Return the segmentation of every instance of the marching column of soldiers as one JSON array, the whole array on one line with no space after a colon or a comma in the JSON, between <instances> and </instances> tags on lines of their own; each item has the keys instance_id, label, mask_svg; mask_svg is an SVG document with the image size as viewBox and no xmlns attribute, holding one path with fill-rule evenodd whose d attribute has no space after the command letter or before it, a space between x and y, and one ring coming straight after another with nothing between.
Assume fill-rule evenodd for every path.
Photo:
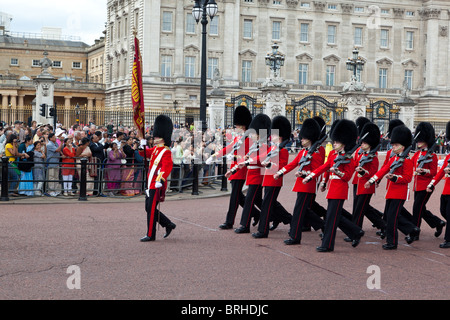
<instances>
[{"instance_id":1,"label":"marching column of soldiers","mask_svg":"<svg viewBox=\"0 0 450 320\"><path fill-rule=\"evenodd\" d=\"M435 231L434 235L437 239L446 228L440 248L450 248L450 229L447 224L450 217L450 153L439 170L435 151L437 144L435 130L429 122L420 122L413 135L400 119L390 120L387 137L391 141L384 162L380 165L379 154L381 133L377 125L363 116L353 121L343 119L334 121L328 133L325 122L320 116L304 120L300 132L301 148L293 161L289 162L289 153L285 147L290 140L292 126L286 117L278 116L271 120L266 114L259 114L253 118L246 106L238 106L234 113L235 137L225 148L214 153L205 163L227 158L231 166L224 176L230 180L232 190L224 223L220 225L219 229L233 229L239 207L243 208L239 226L234 231L238 234L250 233L251 225L258 228L252 235L255 239L265 238L282 223L289 226L288 238L283 242L287 245L301 244L302 232L311 230L320 231L321 243L316 249L319 253L334 251L337 227L347 236L344 240L356 248L365 234L362 227L364 218L368 219L377 230L376 235L387 242L382 245L383 250L393 250L398 248L399 229L405 236L405 240L409 245L420 238L422 219ZM157 222L166 229L165 239L177 226L159 210L159 204L164 201L167 180L172 169L172 160L169 146L173 127L170 117L160 116L155 121L155 147L146 151L145 155L150 161L146 202L147 222L147 234L140 241L154 241ZM292 191L297 193L297 198L291 215L277 199L283 186L283 176L295 170L296 181ZM429 211L426 206L438 184L443 178L445 183L440 199L440 212L444 221ZM386 178L385 205L383 213L369 204L382 178ZM348 197L350 181L353 187L353 212L346 211L344 204ZM327 208L320 206L316 200L317 190L326 191ZM413 207L412 214L403 206L411 196L410 187L412 183ZM327 155L323 145L328 138L332 141L332 149ZM446 127L446 139L450 141L450 120ZM414 141L419 149L411 156ZM243 193L244 184L248 193Z\"/></svg>"},{"instance_id":2,"label":"marching column of soldiers","mask_svg":"<svg viewBox=\"0 0 450 320\"><path fill-rule=\"evenodd\" d=\"M231 182L232 190L225 221L219 229L233 229L239 205L243 208L239 226L234 231L239 234L250 233L251 225L257 226L257 232L252 233L253 238L267 238L270 231L276 229L280 223L290 225L285 245L297 245L301 243L302 232L311 230L320 231L321 243L316 249L320 253L334 251L337 228L346 235L345 241L357 248L364 234L363 222L366 217L377 230L376 235L386 242L381 246L385 250L397 249L399 241L399 232L403 233L408 244L419 240L422 220L435 230L434 236L438 238L442 233L450 214L450 160L449 153L438 172L438 158L435 152L437 144L435 130L429 122L421 122L413 134L400 119L390 120L387 136L390 141L390 148L383 163L378 160L382 134L378 126L365 117L360 117L355 121L343 119L335 121L327 133L324 119L319 117L309 118L304 121L300 130L301 148L295 158L289 163L289 153L285 147L290 137L291 127L287 117L278 116L272 120L263 113L252 118L247 107L237 107L234 116L234 124L239 133L228 146L212 157L228 156L232 161L226 176ZM296 180L292 190L298 195L291 215L277 199L283 186L283 176L295 171ZM445 184L440 201L440 212L444 220L431 213L426 206L436 186L445 177ZM386 178L385 206L382 212L371 206L370 202L382 178ZM348 198L349 183L353 186L352 212L348 212L343 205ZM326 191L327 207L323 208L316 201L317 190ZM447 227L440 248L450 248L450 228ZM328 137L331 141L333 148L327 155L323 146ZM412 213L408 212L404 205L411 197L413 201ZM450 141L450 120L446 129L446 138ZM415 142L418 150L413 154L411 150ZM248 188L246 196L242 191L245 184Z\"/></svg>"}]
</instances>

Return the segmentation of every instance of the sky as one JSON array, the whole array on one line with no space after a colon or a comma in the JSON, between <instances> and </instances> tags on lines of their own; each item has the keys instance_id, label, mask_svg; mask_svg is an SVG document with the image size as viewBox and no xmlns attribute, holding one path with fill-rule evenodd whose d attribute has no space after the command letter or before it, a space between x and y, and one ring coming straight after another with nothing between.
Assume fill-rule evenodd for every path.
<instances>
[{"instance_id":1,"label":"sky","mask_svg":"<svg viewBox=\"0 0 450 320\"><path fill-rule=\"evenodd\" d=\"M82 41L90 45L94 44L95 39L102 37L107 19L107 0L0 0L0 11L13 16L10 28L12 32L37 33L41 33L41 27L56 27L62 29L62 35L80 37Z\"/></svg>"}]
</instances>

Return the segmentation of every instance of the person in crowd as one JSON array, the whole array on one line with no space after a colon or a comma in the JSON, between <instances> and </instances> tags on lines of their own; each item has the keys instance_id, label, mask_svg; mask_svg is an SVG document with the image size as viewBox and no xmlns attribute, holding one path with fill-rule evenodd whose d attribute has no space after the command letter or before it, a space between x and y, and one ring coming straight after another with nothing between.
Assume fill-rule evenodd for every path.
<instances>
[{"instance_id":1,"label":"person in crowd","mask_svg":"<svg viewBox=\"0 0 450 320\"><path fill-rule=\"evenodd\" d=\"M72 136L68 136L64 141L64 147L62 153L63 156L62 161L62 166L61 173L63 180L63 195L66 196L71 195L75 195L72 188L73 177L75 172L75 161L76 151L73 145L73 140Z\"/></svg>"},{"instance_id":2,"label":"person in crowd","mask_svg":"<svg viewBox=\"0 0 450 320\"><path fill-rule=\"evenodd\" d=\"M111 149L108 153L106 168L106 174L108 195L110 196L114 196L118 193L120 188L121 172L122 159L126 159L126 156L123 151L124 150L119 149L117 143L113 142L111 145Z\"/></svg>"},{"instance_id":3,"label":"person in crowd","mask_svg":"<svg viewBox=\"0 0 450 320\"><path fill-rule=\"evenodd\" d=\"M64 143L58 145L56 136L54 133L50 133L48 137L49 141L47 144L47 157L46 155L48 166L48 171L47 169L48 177L48 194L53 197L57 196L61 193L60 188L59 177L59 173L61 157L61 151Z\"/></svg>"},{"instance_id":4,"label":"person in crowd","mask_svg":"<svg viewBox=\"0 0 450 320\"><path fill-rule=\"evenodd\" d=\"M134 145L134 141L133 138L128 136L123 139L124 143L123 150L126 156L126 162L122 170L122 177L121 194L125 196L132 196L136 195L136 191L134 188L134 152L136 148Z\"/></svg>"},{"instance_id":5,"label":"person in crowd","mask_svg":"<svg viewBox=\"0 0 450 320\"><path fill-rule=\"evenodd\" d=\"M33 177L32 168L34 164L34 151L33 153L34 146L32 142L32 136L25 136L25 142L21 144L18 149L19 153L26 154L30 157L26 158L20 159L18 166L21 172L19 185L18 190L18 194L28 196L33 196L34 192Z\"/></svg>"},{"instance_id":6,"label":"person in crowd","mask_svg":"<svg viewBox=\"0 0 450 320\"><path fill-rule=\"evenodd\" d=\"M45 172L46 153L43 147L45 142L46 141L42 138L34 143L34 161L33 174L34 184L35 196L39 196L43 195L43 191L44 181L46 177Z\"/></svg>"}]
</instances>

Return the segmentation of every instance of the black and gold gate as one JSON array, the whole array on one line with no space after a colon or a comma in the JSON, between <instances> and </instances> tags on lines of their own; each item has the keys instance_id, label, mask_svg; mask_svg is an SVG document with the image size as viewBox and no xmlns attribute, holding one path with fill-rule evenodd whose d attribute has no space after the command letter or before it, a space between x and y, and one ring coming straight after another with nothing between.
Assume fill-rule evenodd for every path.
<instances>
[{"instance_id":1,"label":"black and gold gate","mask_svg":"<svg viewBox=\"0 0 450 320\"><path fill-rule=\"evenodd\" d=\"M329 101L325 96L314 94L302 97L298 100L292 99L290 104L286 105L286 115L291 122L292 128L297 129L301 126L306 119L318 116L323 119L329 128L335 120L344 118L346 109L347 108L340 106L336 100Z\"/></svg>"},{"instance_id":2,"label":"black and gold gate","mask_svg":"<svg viewBox=\"0 0 450 320\"><path fill-rule=\"evenodd\" d=\"M225 103L225 112L224 117L225 123L225 127L233 127L234 119L234 114L235 108L239 106L243 106L247 107L250 111L253 117L257 114L264 113L264 104L258 101L256 97L251 96L247 94L241 94L237 96L232 95L230 100Z\"/></svg>"},{"instance_id":3,"label":"black and gold gate","mask_svg":"<svg viewBox=\"0 0 450 320\"><path fill-rule=\"evenodd\" d=\"M393 119L399 119L399 107L385 100L371 100L369 107L366 108L366 117L374 123L378 125L382 133L386 133L389 126L389 122Z\"/></svg>"}]
</instances>

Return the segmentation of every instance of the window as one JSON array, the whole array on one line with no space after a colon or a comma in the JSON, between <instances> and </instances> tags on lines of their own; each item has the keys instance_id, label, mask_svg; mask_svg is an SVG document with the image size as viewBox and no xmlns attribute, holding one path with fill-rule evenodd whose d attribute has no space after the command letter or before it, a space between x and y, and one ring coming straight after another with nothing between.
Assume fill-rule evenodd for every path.
<instances>
[{"instance_id":1,"label":"window","mask_svg":"<svg viewBox=\"0 0 450 320\"><path fill-rule=\"evenodd\" d=\"M328 9L331 10L337 10L337 5L335 4L328 4Z\"/></svg>"},{"instance_id":2,"label":"window","mask_svg":"<svg viewBox=\"0 0 450 320\"><path fill-rule=\"evenodd\" d=\"M244 0L244 2L251 3L253 3L253 0Z\"/></svg>"},{"instance_id":3,"label":"window","mask_svg":"<svg viewBox=\"0 0 450 320\"><path fill-rule=\"evenodd\" d=\"M336 26L334 25L328 25L327 42L329 44L335 44L336 42Z\"/></svg>"},{"instance_id":4,"label":"window","mask_svg":"<svg viewBox=\"0 0 450 320\"><path fill-rule=\"evenodd\" d=\"M55 68L62 68L62 62L60 61L53 61L53 63L52 67Z\"/></svg>"},{"instance_id":5,"label":"window","mask_svg":"<svg viewBox=\"0 0 450 320\"><path fill-rule=\"evenodd\" d=\"M17 58L11 58L10 63L11 66L18 66L19 64L19 62Z\"/></svg>"},{"instance_id":6,"label":"window","mask_svg":"<svg viewBox=\"0 0 450 320\"><path fill-rule=\"evenodd\" d=\"M413 70L405 70L404 79L407 85L407 87L410 91L412 88L413 74Z\"/></svg>"},{"instance_id":7,"label":"window","mask_svg":"<svg viewBox=\"0 0 450 320\"><path fill-rule=\"evenodd\" d=\"M186 33L195 33L196 22L192 14L190 13L188 13L186 17Z\"/></svg>"},{"instance_id":8,"label":"window","mask_svg":"<svg viewBox=\"0 0 450 320\"><path fill-rule=\"evenodd\" d=\"M389 46L389 30L387 29L381 29L380 40L380 47L384 48L388 48Z\"/></svg>"},{"instance_id":9,"label":"window","mask_svg":"<svg viewBox=\"0 0 450 320\"><path fill-rule=\"evenodd\" d=\"M406 11L406 16L411 17L413 17L415 15L414 11Z\"/></svg>"},{"instance_id":10,"label":"window","mask_svg":"<svg viewBox=\"0 0 450 320\"><path fill-rule=\"evenodd\" d=\"M211 20L210 19L209 28L209 34L215 36L219 35L219 18L220 17L216 16Z\"/></svg>"},{"instance_id":11,"label":"window","mask_svg":"<svg viewBox=\"0 0 450 320\"><path fill-rule=\"evenodd\" d=\"M32 66L35 67L40 67L40 60L34 59L32 61Z\"/></svg>"},{"instance_id":12,"label":"window","mask_svg":"<svg viewBox=\"0 0 450 320\"><path fill-rule=\"evenodd\" d=\"M335 68L337 68L333 65L328 65L326 69L326 85L329 86L334 86L335 82Z\"/></svg>"},{"instance_id":13,"label":"window","mask_svg":"<svg viewBox=\"0 0 450 320\"><path fill-rule=\"evenodd\" d=\"M72 69L81 69L82 67L82 66L81 62L72 62Z\"/></svg>"},{"instance_id":14,"label":"window","mask_svg":"<svg viewBox=\"0 0 450 320\"><path fill-rule=\"evenodd\" d=\"M379 88L387 88L387 73L388 69L384 68L380 68L379 71Z\"/></svg>"},{"instance_id":15,"label":"window","mask_svg":"<svg viewBox=\"0 0 450 320\"><path fill-rule=\"evenodd\" d=\"M299 64L299 84L303 85L307 84L308 74L308 64Z\"/></svg>"},{"instance_id":16,"label":"window","mask_svg":"<svg viewBox=\"0 0 450 320\"><path fill-rule=\"evenodd\" d=\"M361 27L355 27L354 40L354 45L357 46L362 46L363 44L363 28Z\"/></svg>"},{"instance_id":17,"label":"window","mask_svg":"<svg viewBox=\"0 0 450 320\"><path fill-rule=\"evenodd\" d=\"M248 61L244 60L243 62L242 60L242 81L245 82L251 82L252 78L251 76L252 70L252 61Z\"/></svg>"},{"instance_id":18,"label":"window","mask_svg":"<svg viewBox=\"0 0 450 320\"><path fill-rule=\"evenodd\" d=\"M252 37L253 27L252 23L253 21L249 19L244 19L243 37L246 38L251 39Z\"/></svg>"},{"instance_id":19,"label":"window","mask_svg":"<svg viewBox=\"0 0 450 320\"><path fill-rule=\"evenodd\" d=\"M381 9L381 14L386 15L390 14L389 13L389 9Z\"/></svg>"},{"instance_id":20,"label":"window","mask_svg":"<svg viewBox=\"0 0 450 320\"><path fill-rule=\"evenodd\" d=\"M412 31L406 31L406 49L411 50L414 48L414 32Z\"/></svg>"},{"instance_id":21,"label":"window","mask_svg":"<svg viewBox=\"0 0 450 320\"><path fill-rule=\"evenodd\" d=\"M171 77L172 75L171 69L172 67L172 56L168 55L162 55L161 60L161 77Z\"/></svg>"},{"instance_id":22,"label":"window","mask_svg":"<svg viewBox=\"0 0 450 320\"><path fill-rule=\"evenodd\" d=\"M208 58L208 66L207 77L210 79L214 78L213 77L214 71L217 67L218 69L218 58Z\"/></svg>"},{"instance_id":23,"label":"window","mask_svg":"<svg viewBox=\"0 0 450 320\"><path fill-rule=\"evenodd\" d=\"M281 5L281 1L279 0L273 0L273 4L276 5Z\"/></svg>"},{"instance_id":24,"label":"window","mask_svg":"<svg viewBox=\"0 0 450 320\"><path fill-rule=\"evenodd\" d=\"M189 56L187 57L185 57L185 77L187 78L191 78L195 77L195 57Z\"/></svg>"},{"instance_id":25,"label":"window","mask_svg":"<svg viewBox=\"0 0 450 320\"><path fill-rule=\"evenodd\" d=\"M300 28L300 42L309 42L309 24L307 23L301 23Z\"/></svg>"},{"instance_id":26,"label":"window","mask_svg":"<svg viewBox=\"0 0 450 320\"><path fill-rule=\"evenodd\" d=\"M310 7L310 3L308 2L301 2L301 5L300 6L305 8L309 8Z\"/></svg>"},{"instance_id":27,"label":"window","mask_svg":"<svg viewBox=\"0 0 450 320\"><path fill-rule=\"evenodd\" d=\"M355 7L354 10L354 12L361 13L365 12L364 11L364 7Z\"/></svg>"},{"instance_id":28,"label":"window","mask_svg":"<svg viewBox=\"0 0 450 320\"><path fill-rule=\"evenodd\" d=\"M165 32L172 32L172 12L165 11L163 12L162 31Z\"/></svg>"},{"instance_id":29,"label":"window","mask_svg":"<svg viewBox=\"0 0 450 320\"><path fill-rule=\"evenodd\" d=\"M273 21L272 24L272 39L275 40L280 40L281 38L281 22L279 21Z\"/></svg>"}]
</instances>

